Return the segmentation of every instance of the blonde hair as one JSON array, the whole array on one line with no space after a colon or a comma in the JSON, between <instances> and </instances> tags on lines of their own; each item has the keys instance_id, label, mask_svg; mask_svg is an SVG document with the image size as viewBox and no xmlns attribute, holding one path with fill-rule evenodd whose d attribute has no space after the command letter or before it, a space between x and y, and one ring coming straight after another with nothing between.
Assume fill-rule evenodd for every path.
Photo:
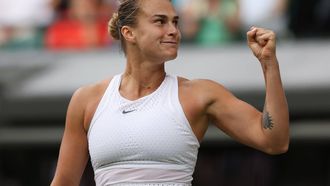
<instances>
[{"instance_id":1,"label":"blonde hair","mask_svg":"<svg viewBox=\"0 0 330 186\"><path fill-rule=\"evenodd\" d=\"M139 4L141 0L121 0L120 3L119 7L117 12L113 13L112 17L109 22L108 25L108 30L110 34L115 40L119 40L121 41L122 49L126 52L125 42L123 38L122 39L121 28L124 26L132 26L132 27L136 26L137 22L137 16L139 12L140 6L140 4Z\"/></svg>"}]
</instances>

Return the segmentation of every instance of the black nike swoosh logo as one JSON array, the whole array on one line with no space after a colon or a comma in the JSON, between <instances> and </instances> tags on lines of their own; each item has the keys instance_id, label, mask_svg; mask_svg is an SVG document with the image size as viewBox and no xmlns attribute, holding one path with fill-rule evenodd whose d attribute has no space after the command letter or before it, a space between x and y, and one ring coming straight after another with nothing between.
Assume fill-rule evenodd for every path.
<instances>
[{"instance_id":1,"label":"black nike swoosh logo","mask_svg":"<svg viewBox=\"0 0 330 186\"><path fill-rule=\"evenodd\" d=\"M136 109L132 110L126 110L128 111L124 110L123 109L122 114L126 114L136 111Z\"/></svg>"}]
</instances>

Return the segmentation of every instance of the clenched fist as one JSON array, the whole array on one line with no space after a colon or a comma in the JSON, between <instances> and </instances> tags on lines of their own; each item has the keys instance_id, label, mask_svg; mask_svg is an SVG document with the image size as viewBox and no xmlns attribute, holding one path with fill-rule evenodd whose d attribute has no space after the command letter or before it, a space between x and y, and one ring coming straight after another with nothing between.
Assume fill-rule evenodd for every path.
<instances>
[{"instance_id":1,"label":"clenched fist","mask_svg":"<svg viewBox=\"0 0 330 186\"><path fill-rule=\"evenodd\" d=\"M276 36L274 32L273 31L262 28L255 27L251 27L251 28L247 33L247 39L248 45L252 51L253 53L263 65L268 65L272 61L276 61Z\"/></svg>"}]
</instances>

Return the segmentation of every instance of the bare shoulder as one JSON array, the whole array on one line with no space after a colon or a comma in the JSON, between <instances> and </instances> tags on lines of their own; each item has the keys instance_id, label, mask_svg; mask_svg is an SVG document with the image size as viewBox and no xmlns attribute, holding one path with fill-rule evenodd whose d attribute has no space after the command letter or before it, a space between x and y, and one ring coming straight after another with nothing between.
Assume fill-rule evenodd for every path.
<instances>
[{"instance_id":1,"label":"bare shoulder","mask_svg":"<svg viewBox=\"0 0 330 186\"><path fill-rule=\"evenodd\" d=\"M79 113L80 117L83 121L84 127L86 131L89 127L89 124L100 101L110 82L112 78L112 77L92 84L82 86L75 91L71 99L68 111L73 110L78 113Z\"/></svg>"},{"instance_id":2,"label":"bare shoulder","mask_svg":"<svg viewBox=\"0 0 330 186\"><path fill-rule=\"evenodd\" d=\"M102 95L107 87L112 78L107 79L103 80L102 81L91 84L85 85L77 89L73 94L72 99L71 97L71 102L77 102L77 104L82 104L81 106L86 104L93 100L94 99Z\"/></svg>"},{"instance_id":3,"label":"bare shoulder","mask_svg":"<svg viewBox=\"0 0 330 186\"><path fill-rule=\"evenodd\" d=\"M208 126L210 118L209 112L210 108L213 108L214 103L219 103L219 105L227 104L226 100L228 100L227 97L232 97L227 95L229 94L225 87L218 83L212 80L206 79L195 79L191 80L184 78L180 77L178 78L179 86L179 99L186 116L195 134L200 141L202 140Z\"/></svg>"},{"instance_id":4,"label":"bare shoulder","mask_svg":"<svg viewBox=\"0 0 330 186\"><path fill-rule=\"evenodd\" d=\"M191 93L198 93L196 94L207 96L207 95L212 97L213 94L215 94L219 95L219 93L222 94L230 93L228 89L221 84L213 80L207 79L192 79L192 80L184 78L185 77L180 77L178 78L179 84L179 88L181 89L185 89L189 91L191 91Z\"/></svg>"},{"instance_id":5,"label":"bare shoulder","mask_svg":"<svg viewBox=\"0 0 330 186\"><path fill-rule=\"evenodd\" d=\"M191 100L194 100L194 104L196 104L195 107L197 104L197 107L207 109L208 106L212 105L212 103L217 102L226 102L230 99L234 97L228 89L226 88L221 84L215 81L207 79L195 79L191 80L181 77L178 78L179 84L179 90L180 100L183 102L188 101L186 102L191 102Z\"/></svg>"}]
</instances>

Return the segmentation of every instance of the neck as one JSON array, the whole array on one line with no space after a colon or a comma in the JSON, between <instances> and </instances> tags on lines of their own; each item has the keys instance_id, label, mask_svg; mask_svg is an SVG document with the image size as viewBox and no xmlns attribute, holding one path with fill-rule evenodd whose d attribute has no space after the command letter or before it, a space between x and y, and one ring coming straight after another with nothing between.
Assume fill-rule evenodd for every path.
<instances>
[{"instance_id":1,"label":"neck","mask_svg":"<svg viewBox=\"0 0 330 186\"><path fill-rule=\"evenodd\" d=\"M123 80L124 80L129 84L133 84L140 89L154 89L158 87L164 79L166 74L165 72L157 73L159 74L149 75L151 76L146 75L141 72L139 73L135 73L125 72L123 75Z\"/></svg>"},{"instance_id":2,"label":"neck","mask_svg":"<svg viewBox=\"0 0 330 186\"><path fill-rule=\"evenodd\" d=\"M126 69L122 77L122 81L120 87L120 91L123 96L129 99L137 99L141 97L145 96L151 93L157 89L161 84L165 78L166 75L165 71L164 64L158 65L154 65L151 63L146 62L142 63L136 63L128 62L126 68Z\"/></svg>"}]
</instances>

